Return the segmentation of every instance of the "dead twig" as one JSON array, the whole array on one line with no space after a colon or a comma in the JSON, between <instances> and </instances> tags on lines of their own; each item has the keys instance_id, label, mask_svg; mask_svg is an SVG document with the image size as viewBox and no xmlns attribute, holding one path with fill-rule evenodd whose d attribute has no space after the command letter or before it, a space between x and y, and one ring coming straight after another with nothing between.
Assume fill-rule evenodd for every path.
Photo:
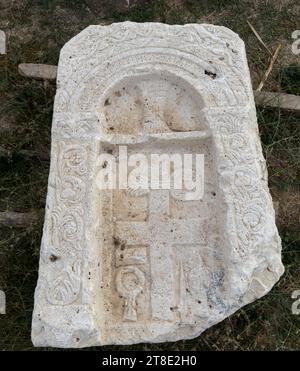
<instances>
[{"instance_id":1,"label":"dead twig","mask_svg":"<svg viewBox=\"0 0 300 371\"><path fill-rule=\"evenodd\" d=\"M260 43L261 43L271 56L272 56L272 52L271 51L264 42L258 33L255 29L253 25L247 20L247 22L252 31Z\"/></svg>"},{"instance_id":2,"label":"dead twig","mask_svg":"<svg viewBox=\"0 0 300 371\"><path fill-rule=\"evenodd\" d=\"M11 227L25 227L37 224L40 219L40 212L27 212L23 213L19 212L5 211L7 212L0 212L0 226Z\"/></svg>"},{"instance_id":3,"label":"dead twig","mask_svg":"<svg viewBox=\"0 0 300 371\"><path fill-rule=\"evenodd\" d=\"M281 44L279 44L274 53L272 57L269 65L267 70L266 71L256 91L261 91L267 79L273 68L273 66L278 56L281 46Z\"/></svg>"}]
</instances>

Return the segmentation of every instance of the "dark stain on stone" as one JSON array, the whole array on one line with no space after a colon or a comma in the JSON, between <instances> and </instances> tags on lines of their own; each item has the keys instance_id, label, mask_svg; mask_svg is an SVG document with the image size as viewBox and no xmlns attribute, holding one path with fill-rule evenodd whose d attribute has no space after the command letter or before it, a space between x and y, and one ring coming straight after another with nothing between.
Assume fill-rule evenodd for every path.
<instances>
[{"instance_id":1,"label":"dark stain on stone","mask_svg":"<svg viewBox=\"0 0 300 371\"><path fill-rule=\"evenodd\" d=\"M49 260L52 262L56 262L54 261L58 260L58 257L53 254L51 256L50 254Z\"/></svg>"},{"instance_id":2,"label":"dark stain on stone","mask_svg":"<svg viewBox=\"0 0 300 371\"><path fill-rule=\"evenodd\" d=\"M205 70L205 74L212 78L213 79L215 79L217 75L217 74L207 70Z\"/></svg>"}]
</instances>

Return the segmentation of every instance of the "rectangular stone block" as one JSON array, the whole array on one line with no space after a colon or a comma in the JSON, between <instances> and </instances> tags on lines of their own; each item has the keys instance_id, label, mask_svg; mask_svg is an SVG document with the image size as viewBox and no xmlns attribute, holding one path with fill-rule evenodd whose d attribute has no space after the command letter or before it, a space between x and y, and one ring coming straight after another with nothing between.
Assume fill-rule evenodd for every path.
<instances>
[{"instance_id":1,"label":"rectangular stone block","mask_svg":"<svg viewBox=\"0 0 300 371\"><path fill-rule=\"evenodd\" d=\"M103 26L90 26L66 44L60 53L52 131L51 163L44 228L40 256L39 280L36 289L32 328L32 339L35 346L84 347L99 345L173 341L195 337L249 303L266 294L282 275L281 244L275 224L275 217L267 182L266 166L260 143L253 96L243 40L227 28L205 24L190 24L183 26L148 23L141 24L127 22ZM195 164L190 173L190 182L186 181L188 174L184 173L182 187L168 187L168 179L164 178L163 187L155 187L155 167L157 163L170 175L173 183L181 180L180 170L188 168L195 159ZM103 187L104 179L116 185L111 190ZM144 186L136 186L137 178Z\"/></svg>"}]
</instances>

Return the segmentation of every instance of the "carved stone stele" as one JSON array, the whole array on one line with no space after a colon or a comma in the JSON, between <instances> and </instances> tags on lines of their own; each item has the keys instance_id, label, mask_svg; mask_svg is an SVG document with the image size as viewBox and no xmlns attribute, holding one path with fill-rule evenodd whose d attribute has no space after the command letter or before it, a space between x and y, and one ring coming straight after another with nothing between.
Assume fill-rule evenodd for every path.
<instances>
[{"instance_id":1,"label":"carved stone stele","mask_svg":"<svg viewBox=\"0 0 300 371\"><path fill-rule=\"evenodd\" d=\"M40 257L39 279L36 290L32 329L32 339L35 346L80 347L109 344L129 344L143 342L163 342L196 337L209 327L221 321L242 307L266 294L282 275L281 245L275 224L274 212L267 182L266 164L262 154L252 90L243 41L229 29L206 24L191 24L183 26L148 23L141 24L127 22L104 26L90 26L67 43L61 51L53 118L51 162L44 229ZM97 174L103 165L98 160L100 153L116 154L119 144L127 146L128 154L142 153L148 156L152 153L204 154L205 174L204 197L187 198L184 190L154 190L139 192L129 189L100 191L96 183Z\"/></svg>"}]
</instances>

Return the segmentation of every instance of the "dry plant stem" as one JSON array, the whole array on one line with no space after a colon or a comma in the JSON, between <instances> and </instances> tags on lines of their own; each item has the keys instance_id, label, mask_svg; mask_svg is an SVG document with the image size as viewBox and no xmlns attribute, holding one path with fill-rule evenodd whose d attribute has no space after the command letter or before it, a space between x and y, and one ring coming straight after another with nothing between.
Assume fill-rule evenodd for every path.
<instances>
[{"instance_id":1,"label":"dry plant stem","mask_svg":"<svg viewBox=\"0 0 300 371\"><path fill-rule=\"evenodd\" d=\"M247 23L258 40L264 47L268 52L272 57L272 52L270 50L264 42L258 33L255 29L253 25L247 20Z\"/></svg>"},{"instance_id":2,"label":"dry plant stem","mask_svg":"<svg viewBox=\"0 0 300 371\"><path fill-rule=\"evenodd\" d=\"M278 56L281 46L281 44L279 44L275 51L275 52L272 57L269 65L268 68L265 73L263 78L260 83L256 91L261 91L267 79L273 68L275 62Z\"/></svg>"},{"instance_id":3,"label":"dry plant stem","mask_svg":"<svg viewBox=\"0 0 300 371\"><path fill-rule=\"evenodd\" d=\"M39 219L39 213L35 212L27 212L23 213L19 212L5 211L7 212L0 212L0 226L9 227L26 227L37 223Z\"/></svg>"}]
</instances>

